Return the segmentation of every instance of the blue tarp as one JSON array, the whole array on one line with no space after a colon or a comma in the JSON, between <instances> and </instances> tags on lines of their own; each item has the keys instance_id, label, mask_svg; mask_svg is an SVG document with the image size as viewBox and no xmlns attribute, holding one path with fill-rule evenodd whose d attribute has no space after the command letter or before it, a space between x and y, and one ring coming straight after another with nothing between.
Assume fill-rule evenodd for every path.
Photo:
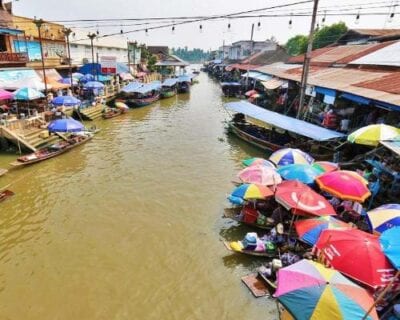
<instances>
[{"instance_id":1,"label":"blue tarp","mask_svg":"<svg viewBox=\"0 0 400 320\"><path fill-rule=\"evenodd\" d=\"M176 85L177 81L177 79L175 78L172 78L164 80L164 83L163 81L162 86L171 87L175 85Z\"/></svg>"},{"instance_id":2,"label":"blue tarp","mask_svg":"<svg viewBox=\"0 0 400 320\"><path fill-rule=\"evenodd\" d=\"M223 86L240 86L242 85L238 82L221 82L220 85Z\"/></svg>"},{"instance_id":3,"label":"blue tarp","mask_svg":"<svg viewBox=\"0 0 400 320\"><path fill-rule=\"evenodd\" d=\"M182 82L191 82L191 77L187 75L181 75L183 76L179 76L177 80L177 82L181 83Z\"/></svg>"},{"instance_id":4,"label":"blue tarp","mask_svg":"<svg viewBox=\"0 0 400 320\"><path fill-rule=\"evenodd\" d=\"M135 92L136 89L140 88L143 84L135 81L136 82L132 82L127 85L120 90L127 93Z\"/></svg>"},{"instance_id":5,"label":"blue tarp","mask_svg":"<svg viewBox=\"0 0 400 320\"><path fill-rule=\"evenodd\" d=\"M93 63L89 63L84 65L79 68L79 72L83 74L93 74L91 75L101 74L101 65L96 63L92 64Z\"/></svg>"},{"instance_id":6,"label":"blue tarp","mask_svg":"<svg viewBox=\"0 0 400 320\"><path fill-rule=\"evenodd\" d=\"M225 105L227 109L232 111L245 114L245 115L266 123L275 127L295 133L312 139L318 141L322 141L344 137L344 134L331 130L297 119L274 112L262 108L245 101L241 101L237 102L232 102Z\"/></svg>"},{"instance_id":7,"label":"blue tarp","mask_svg":"<svg viewBox=\"0 0 400 320\"><path fill-rule=\"evenodd\" d=\"M159 90L161 86L161 82L159 81L155 81L153 82L148 84L144 84L144 85L133 90L131 92L143 94L145 94L153 90Z\"/></svg>"},{"instance_id":8,"label":"blue tarp","mask_svg":"<svg viewBox=\"0 0 400 320\"><path fill-rule=\"evenodd\" d=\"M326 95L333 97L336 97L336 90L331 89L322 87L315 86L315 90L316 92L321 94Z\"/></svg>"},{"instance_id":9,"label":"blue tarp","mask_svg":"<svg viewBox=\"0 0 400 320\"><path fill-rule=\"evenodd\" d=\"M341 95L341 99L342 98L361 104L368 105L371 103L371 100L367 98L360 96L349 93L344 93Z\"/></svg>"}]
</instances>

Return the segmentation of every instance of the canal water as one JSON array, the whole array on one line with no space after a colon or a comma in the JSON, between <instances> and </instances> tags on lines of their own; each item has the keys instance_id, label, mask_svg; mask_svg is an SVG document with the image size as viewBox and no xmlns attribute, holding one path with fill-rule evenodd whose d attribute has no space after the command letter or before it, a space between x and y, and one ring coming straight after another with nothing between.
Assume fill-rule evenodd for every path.
<instances>
[{"instance_id":1,"label":"canal water","mask_svg":"<svg viewBox=\"0 0 400 320\"><path fill-rule=\"evenodd\" d=\"M158 102L148 107L132 110L120 117L95 122L102 130L92 141L64 155L30 167L12 171L0 180L0 187L11 183L15 196L0 204L0 319L20 320L109 319L276 319L275 303L266 298L254 299L239 278L248 273L263 261L229 253L221 243L222 238L230 240L242 238L248 230L222 218L223 209L226 204L226 196L233 187L231 181L239 169L243 158L261 155L258 151L225 134L223 121L228 118L218 83L201 74L190 95L183 95ZM1 154L0 167L4 167L17 156Z\"/></svg>"}]
</instances>

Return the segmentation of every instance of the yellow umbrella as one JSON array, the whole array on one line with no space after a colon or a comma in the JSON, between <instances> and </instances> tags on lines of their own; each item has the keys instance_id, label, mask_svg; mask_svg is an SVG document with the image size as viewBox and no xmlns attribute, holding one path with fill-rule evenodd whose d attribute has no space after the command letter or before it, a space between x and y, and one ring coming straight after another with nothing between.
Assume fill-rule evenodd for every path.
<instances>
[{"instance_id":1,"label":"yellow umbrella","mask_svg":"<svg viewBox=\"0 0 400 320\"><path fill-rule=\"evenodd\" d=\"M376 125L371 125L358 129L348 136L348 141L359 144L371 146L377 146L380 141L390 140L394 140L396 137L400 136L400 129L395 127L383 124L374 124Z\"/></svg>"}]
</instances>

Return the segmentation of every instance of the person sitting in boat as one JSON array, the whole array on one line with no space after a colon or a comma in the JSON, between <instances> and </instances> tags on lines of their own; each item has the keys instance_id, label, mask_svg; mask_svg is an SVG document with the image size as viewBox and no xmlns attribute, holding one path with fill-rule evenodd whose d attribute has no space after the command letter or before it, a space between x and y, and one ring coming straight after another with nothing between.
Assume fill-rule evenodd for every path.
<instances>
[{"instance_id":1,"label":"person sitting in boat","mask_svg":"<svg viewBox=\"0 0 400 320\"><path fill-rule=\"evenodd\" d=\"M272 224L276 225L280 223L284 224L285 223L290 219L290 214L282 205L278 204L278 206L273 212L270 218L268 218L269 222L274 223Z\"/></svg>"}]
</instances>

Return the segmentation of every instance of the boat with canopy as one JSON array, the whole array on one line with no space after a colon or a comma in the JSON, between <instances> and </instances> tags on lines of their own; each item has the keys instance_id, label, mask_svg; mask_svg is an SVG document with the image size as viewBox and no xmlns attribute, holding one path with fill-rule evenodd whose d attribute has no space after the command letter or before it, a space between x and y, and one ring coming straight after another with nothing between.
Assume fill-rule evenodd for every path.
<instances>
[{"instance_id":1,"label":"boat with canopy","mask_svg":"<svg viewBox=\"0 0 400 320\"><path fill-rule=\"evenodd\" d=\"M274 112L260 107L245 101L225 103L226 110L236 113L228 124L228 130L243 140L270 153L288 146L299 148L309 153L315 158L319 160L330 160L339 145L340 140L346 136L342 133L327 129L311 123Z\"/></svg>"},{"instance_id":2,"label":"boat with canopy","mask_svg":"<svg viewBox=\"0 0 400 320\"><path fill-rule=\"evenodd\" d=\"M192 82L192 77L188 75L181 75L183 76L179 76L177 80L177 89L178 93L189 93L190 91L190 86Z\"/></svg>"},{"instance_id":3,"label":"boat with canopy","mask_svg":"<svg viewBox=\"0 0 400 320\"><path fill-rule=\"evenodd\" d=\"M178 79L176 78L170 78L163 81L161 88L161 94L160 92L161 98L167 98L175 96L177 92L177 85Z\"/></svg>"},{"instance_id":4,"label":"boat with canopy","mask_svg":"<svg viewBox=\"0 0 400 320\"><path fill-rule=\"evenodd\" d=\"M126 103L129 107L139 107L146 106L160 99L160 95L161 83L160 81L154 81L147 84L138 85L136 84L122 90L124 95L120 98L116 99L116 101L122 102Z\"/></svg>"}]
</instances>

